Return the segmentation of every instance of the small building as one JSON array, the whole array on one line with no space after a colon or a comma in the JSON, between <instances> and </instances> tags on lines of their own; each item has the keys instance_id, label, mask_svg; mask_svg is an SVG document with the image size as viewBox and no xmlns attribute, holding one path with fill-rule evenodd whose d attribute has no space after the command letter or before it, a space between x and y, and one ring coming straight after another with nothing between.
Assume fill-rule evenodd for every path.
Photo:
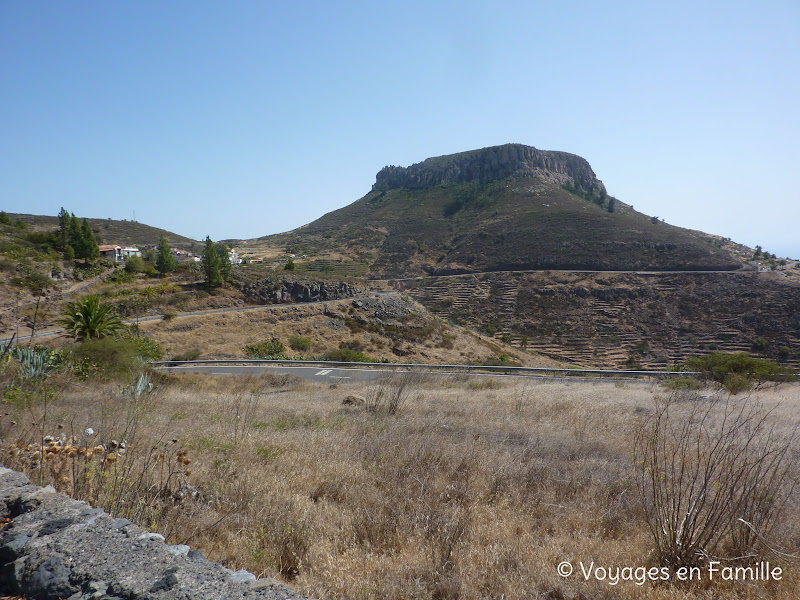
<instances>
[{"instance_id":1,"label":"small building","mask_svg":"<svg viewBox=\"0 0 800 600\"><path fill-rule=\"evenodd\" d=\"M126 247L122 249L123 257L126 259L132 256L136 256L141 257L142 253L139 248L133 247Z\"/></svg>"},{"instance_id":2,"label":"small building","mask_svg":"<svg viewBox=\"0 0 800 600\"><path fill-rule=\"evenodd\" d=\"M100 257L104 259L109 260L116 264L123 261L123 248L119 246L111 245L100 245L99 247Z\"/></svg>"}]
</instances>

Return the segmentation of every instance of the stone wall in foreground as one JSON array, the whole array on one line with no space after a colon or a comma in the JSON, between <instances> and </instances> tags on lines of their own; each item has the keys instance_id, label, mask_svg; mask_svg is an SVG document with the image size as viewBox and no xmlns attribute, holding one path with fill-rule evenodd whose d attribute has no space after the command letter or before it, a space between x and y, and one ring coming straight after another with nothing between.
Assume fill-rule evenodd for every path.
<instances>
[{"instance_id":1,"label":"stone wall in foreground","mask_svg":"<svg viewBox=\"0 0 800 600\"><path fill-rule=\"evenodd\" d=\"M185 545L168 546L162 536L148 532L124 519L113 518L99 509L92 509L87 504L58 493L50 486L43 488L33 485L25 475L0 466L0 570L0 596L21 595L30 600L159 600L163 599L200 600L277 600L306 598L272 579L258 579L247 571L234 572L206 559L199 551L192 551Z\"/></svg>"}]
</instances>

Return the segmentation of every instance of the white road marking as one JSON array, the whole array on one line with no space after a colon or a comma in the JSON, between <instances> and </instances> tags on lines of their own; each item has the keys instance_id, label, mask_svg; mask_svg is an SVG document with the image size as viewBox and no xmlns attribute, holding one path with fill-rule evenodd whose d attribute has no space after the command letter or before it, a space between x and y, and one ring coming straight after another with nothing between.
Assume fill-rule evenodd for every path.
<instances>
[{"instance_id":1,"label":"white road marking","mask_svg":"<svg viewBox=\"0 0 800 600\"><path fill-rule=\"evenodd\" d=\"M320 371L315 374L317 376L326 375L328 374L333 370L329 369L325 369Z\"/></svg>"}]
</instances>

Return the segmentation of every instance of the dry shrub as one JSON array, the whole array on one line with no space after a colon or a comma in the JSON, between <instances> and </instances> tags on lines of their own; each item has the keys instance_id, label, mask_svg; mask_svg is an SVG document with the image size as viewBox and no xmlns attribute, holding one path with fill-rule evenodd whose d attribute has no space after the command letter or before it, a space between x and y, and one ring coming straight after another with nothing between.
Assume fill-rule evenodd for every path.
<instances>
[{"instance_id":1,"label":"dry shrub","mask_svg":"<svg viewBox=\"0 0 800 600\"><path fill-rule=\"evenodd\" d=\"M311 541L307 526L304 520L298 516L298 512L291 502L287 502L278 498L265 498L265 514L259 518L260 524L251 545L251 558L263 566L269 566L289 581L298 577L307 565Z\"/></svg>"},{"instance_id":2,"label":"dry shrub","mask_svg":"<svg viewBox=\"0 0 800 600\"><path fill-rule=\"evenodd\" d=\"M342 502L345 497L345 487L342 481L331 481L325 480L310 494L311 499L315 502L326 499L336 502Z\"/></svg>"},{"instance_id":3,"label":"dry shrub","mask_svg":"<svg viewBox=\"0 0 800 600\"><path fill-rule=\"evenodd\" d=\"M136 441L125 450L141 465L152 465L138 495L154 506L131 519L166 535L170 543L187 543L234 570L244 568L260 576L282 577L303 594L323 600L354 598L482 600L488 598L648 598L664 600L731 597L727 589L687 589L672 585L636 587L559 578L554 568L561 560L590 560L610 566L642 563L651 547L649 528L631 473L631 432L644 415L652 414L652 388L637 385L537 383L533 388L509 377L501 390L470 390L468 378L426 377L409 382L398 418L387 418L386 402L378 414L341 406L342 395L367 395L372 386L395 392L390 382L339 382L337 390L307 382L277 386L271 378L205 377L188 374L162 381L162 393L145 397L148 403L136 422ZM95 389L77 386L60 392L46 420L48 432L59 422L78 431L92 425L104 443L126 429L130 402L109 385ZM0 420L0 434L11 443L24 433L33 444L40 436L41 414L7 404L9 415ZM786 571L786 579L769 588L740 586L732 592L740 598L795 598L798 574ZM164 454L181 472L171 474L167 465L146 457L160 441L168 447ZM785 545L800 544L800 526L781 528ZM685 414L696 400L676 398L675 417ZM177 450L191 449L190 469L177 461ZM796 390L755 392L766 401Z\"/></svg>"},{"instance_id":4,"label":"dry shrub","mask_svg":"<svg viewBox=\"0 0 800 600\"><path fill-rule=\"evenodd\" d=\"M370 387L366 398L365 407L368 412L375 413L385 412L390 415L397 415L405 404L411 392L416 380L416 376L410 372L376 379Z\"/></svg>"},{"instance_id":5,"label":"dry shrub","mask_svg":"<svg viewBox=\"0 0 800 600\"><path fill-rule=\"evenodd\" d=\"M782 432L769 411L750 399L737 401L729 397L725 400L695 398L683 403L674 395L656 404L655 413L643 423L636 435L634 447L636 481L652 536L655 552L661 564L673 568L702 564L710 558L754 558L764 551L759 542L768 539L796 483L796 475L793 471L797 425Z\"/></svg>"},{"instance_id":6,"label":"dry shrub","mask_svg":"<svg viewBox=\"0 0 800 600\"><path fill-rule=\"evenodd\" d=\"M227 434L233 446L238 445L247 434L249 423L251 425L259 407L260 396L252 390L239 390L229 394L225 394L220 397L220 411L223 417L222 421L228 430Z\"/></svg>"},{"instance_id":7,"label":"dry shrub","mask_svg":"<svg viewBox=\"0 0 800 600\"><path fill-rule=\"evenodd\" d=\"M404 526L404 514L398 502L377 491L370 490L353 509L352 528L356 543L363 547L366 551L382 554L394 552L400 548Z\"/></svg>"},{"instance_id":8,"label":"dry shrub","mask_svg":"<svg viewBox=\"0 0 800 600\"><path fill-rule=\"evenodd\" d=\"M143 423L154 406L156 395L131 395L108 399L102 404L89 428L74 422L67 428L62 424L55 425L47 404L29 410L33 412L38 409L39 415L32 423L37 430L22 431L15 442L7 444L8 466L27 472L40 485L51 484L57 489L105 510L109 513L152 528L175 522L176 504L187 496L191 459L174 439L167 439L165 430L156 438L140 435ZM52 434L45 435L47 427L52 427Z\"/></svg>"}]
</instances>

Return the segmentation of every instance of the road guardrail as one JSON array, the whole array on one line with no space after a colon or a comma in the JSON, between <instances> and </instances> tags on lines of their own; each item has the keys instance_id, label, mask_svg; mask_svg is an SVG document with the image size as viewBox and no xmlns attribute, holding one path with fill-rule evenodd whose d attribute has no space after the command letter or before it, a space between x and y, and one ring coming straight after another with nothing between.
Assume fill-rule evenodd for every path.
<instances>
[{"instance_id":1,"label":"road guardrail","mask_svg":"<svg viewBox=\"0 0 800 600\"><path fill-rule=\"evenodd\" d=\"M206 359L202 360L176 361L153 361L152 365L162 367L189 365L246 365L336 367L349 368L378 368L402 371L414 371L418 370L439 371L511 374L532 374L570 377L676 377L700 375L699 372L687 371L623 370L593 369L575 369L490 365L452 365L409 363L376 363L324 361L253 359Z\"/></svg>"}]
</instances>

